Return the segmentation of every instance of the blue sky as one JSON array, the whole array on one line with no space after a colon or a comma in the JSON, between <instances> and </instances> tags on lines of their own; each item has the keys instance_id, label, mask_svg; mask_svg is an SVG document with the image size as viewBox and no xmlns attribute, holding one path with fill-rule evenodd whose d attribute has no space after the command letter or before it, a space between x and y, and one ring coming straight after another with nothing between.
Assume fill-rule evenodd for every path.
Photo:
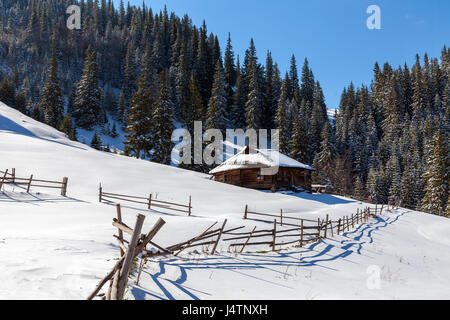
<instances>
[{"instance_id":1,"label":"blue sky","mask_svg":"<svg viewBox=\"0 0 450 320\"><path fill-rule=\"evenodd\" d=\"M342 89L352 81L357 85L370 84L374 63L388 61L395 67L406 62L410 65L414 64L416 52L422 56L426 51L432 57L439 57L444 44L450 45L449 37L450 33L450 0L402 0L388 1L374 0L370 1L362 0L282 0L278 1L250 0L145 0L146 5L157 11L167 5L168 10L181 16L186 13L192 18L194 24L199 25L206 19L208 31L217 34L224 49L228 32L231 32L235 53L242 56L249 45L250 38L254 38L259 57L264 61L267 50L271 51L283 74L288 68L291 55L295 53L300 71L305 57L307 57L315 75L323 87L328 107L332 108L338 106ZM378 5L381 9L381 30L369 30L366 26L366 21L369 16L366 12L368 5ZM143 0L132 0L130 4L141 5Z\"/></svg>"}]
</instances>

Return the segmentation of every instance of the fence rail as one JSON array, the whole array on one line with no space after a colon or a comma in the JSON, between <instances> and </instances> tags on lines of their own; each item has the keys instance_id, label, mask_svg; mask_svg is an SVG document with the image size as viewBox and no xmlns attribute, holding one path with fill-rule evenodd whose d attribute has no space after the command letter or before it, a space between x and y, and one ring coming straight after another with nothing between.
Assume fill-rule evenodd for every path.
<instances>
[{"instance_id":1,"label":"fence rail","mask_svg":"<svg viewBox=\"0 0 450 320\"><path fill-rule=\"evenodd\" d=\"M378 208L367 208L357 211L356 215L347 216L335 221L329 220L328 214L325 220L318 219L317 221L298 218L293 218L300 221L301 225L295 228L279 229L277 219L273 219L273 229L256 230L256 226L249 232L236 232L246 227L244 226L226 229L227 220L225 219L220 228L215 227L219 222L214 223L199 235L177 244L165 248L151 241L166 222L160 218L148 234L140 234L145 216L141 215L137 216L135 228L131 228L122 221L121 204L116 204L117 218L113 218L112 225L118 229L118 235L112 235L118 242L120 253L120 258L109 273L103 278L88 298L90 300L97 296L102 296L107 300L122 300L124 295L132 262L135 258L141 258L136 283L138 284L144 266L148 259L153 257L171 255L177 256L186 249L196 247L204 247L204 252L214 255L221 240L224 242L239 241L238 243L231 243L228 248L242 247L238 251L242 253L246 247L268 245L274 252L277 247L298 243L302 247L307 244L316 242L330 235L334 237L334 229L337 229L337 234L343 233L358 224L366 221L371 217L377 217ZM99 291L110 280L110 284L106 294L98 295ZM156 251L147 249L149 245L156 248ZM312 222L316 224L307 226L304 222ZM132 236L129 240L124 239L124 235ZM248 206L246 206L246 217L248 217ZM380 215L384 208L380 207ZM261 214L265 216L273 216L268 214ZM102 193L100 193L100 201L102 198ZM281 241L285 238L289 241ZM142 198L132 196L136 199Z\"/></svg>"},{"instance_id":2,"label":"fence rail","mask_svg":"<svg viewBox=\"0 0 450 320\"><path fill-rule=\"evenodd\" d=\"M61 181L48 180L40 179L36 179L33 174L28 178L23 178L16 176L16 171L13 167L12 170L7 169L4 171L0 170L0 190L5 185L11 185L26 186L27 189L27 193L30 192L31 187L45 188L54 189L61 189L61 196L66 196L67 193L68 177L64 177Z\"/></svg>"},{"instance_id":3,"label":"fence rail","mask_svg":"<svg viewBox=\"0 0 450 320\"><path fill-rule=\"evenodd\" d=\"M192 213L192 199L190 195L188 204L182 204L173 202L158 200L154 198L152 194L147 197L127 195L115 193L104 192L101 183L99 186L99 202L105 201L112 202L111 200L117 200L146 205L149 210L153 207L158 208L162 208L178 212L187 213L190 217ZM145 201L139 201L143 199Z\"/></svg>"}]
</instances>

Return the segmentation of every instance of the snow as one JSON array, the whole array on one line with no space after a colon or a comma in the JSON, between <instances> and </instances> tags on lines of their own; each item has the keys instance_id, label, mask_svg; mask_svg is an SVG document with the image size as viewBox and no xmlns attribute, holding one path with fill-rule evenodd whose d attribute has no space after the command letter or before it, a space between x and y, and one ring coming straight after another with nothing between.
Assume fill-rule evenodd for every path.
<instances>
[{"instance_id":1,"label":"snow","mask_svg":"<svg viewBox=\"0 0 450 320\"><path fill-rule=\"evenodd\" d=\"M85 299L115 263L120 251L112 235L117 232L111 223L116 211L112 204L98 202L98 183L102 182L104 191L146 196L151 193L158 199L185 203L192 195L193 217L163 209L148 211L144 206L124 204L122 213L125 223L133 225L138 212L147 216L143 229L146 233L160 217L167 222L154 239L159 245L168 246L198 235L213 223L228 219L227 228L244 226L247 231L269 227L263 222L242 219L245 205L252 211L276 213L282 208L285 215L313 219L329 214L333 220L351 214L368 205L345 197L302 193L273 193L246 189L211 181L207 175L95 150L81 143L68 140L64 134L31 119L0 103L0 170L15 167L17 175L56 180L69 176L67 197L60 196L58 190L32 188L29 194L21 187L7 185L0 194L0 299ZM404 209L397 209L369 222L346 234L303 248L287 247L278 252L263 252L267 247L249 247L249 252L239 255L227 251L228 247L222 241L215 256L205 256L200 248L188 250L177 257L149 260L138 287L130 279L126 299L409 299L450 299L450 293L450 220ZM381 273L380 289L371 290L366 286L370 276L367 272L369 266L378 266Z\"/></svg>"},{"instance_id":2,"label":"snow","mask_svg":"<svg viewBox=\"0 0 450 320\"><path fill-rule=\"evenodd\" d=\"M210 171L210 174L214 174L227 171L248 168L272 168L277 166L281 167L300 168L310 170L314 170L313 168L297 161L283 154L276 150L270 149L260 149L254 150L248 154L245 153L245 148L224 162L214 169Z\"/></svg>"}]
</instances>

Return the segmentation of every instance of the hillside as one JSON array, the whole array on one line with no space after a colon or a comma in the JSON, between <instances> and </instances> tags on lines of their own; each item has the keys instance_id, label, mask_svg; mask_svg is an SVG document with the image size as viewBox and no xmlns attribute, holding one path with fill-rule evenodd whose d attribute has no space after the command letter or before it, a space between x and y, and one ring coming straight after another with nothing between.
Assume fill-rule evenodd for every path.
<instances>
[{"instance_id":1,"label":"hillside","mask_svg":"<svg viewBox=\"0 0 450 320\"><path fill-rule=\"evenodd\" d=\"M110 223L116 212L113 206L98 202L97 188L100 181L106 191L146 196L152 192L158 199L184 203L192 195L193 217L166 211L148 211L142 207L130 205L123 206L123 220L132 225L138 212L146 215L144 230L149 230L160 216L167 222L155 239L158 244L165 246L185 240L200 233L213 222L227 219L230 227L244 226L248 229L267 226L265 223L242 219L245 204L261 212L279 212L281 207L287 215L311 219L324 218L326 214L337 219L367 205L350 199L325 195L293 194L289 195L275 194L239 188L210 181L206 175L113 154L100 152L80 143L68 140L65 135L48 126L34 120L0 103L0 170L15 167L18 177L33 174L37 178L58 179L69 176L68 197L63 197L56 192L34 188L28 194L20 187L5 186L0 196L0 267L3 271L0 276L0 299L85 299L118 258L118 247L112 236L116 231ZM213 257L204 255L193 250L178 257L149 262L141 278L140 287L131 285L127 299L256 299L393 298L448 298L450 281L449 263L450 229L450 220L399 208L346 234L300 249L291 247L276 253L248 253L240 255L230 254L222 243L219 247L219 253ZM368 290L366 286L366 270L371 264L381 267L381 290ZM422 289L425 282L428 288L426 297Z\"/></svg>"}]
</instances>

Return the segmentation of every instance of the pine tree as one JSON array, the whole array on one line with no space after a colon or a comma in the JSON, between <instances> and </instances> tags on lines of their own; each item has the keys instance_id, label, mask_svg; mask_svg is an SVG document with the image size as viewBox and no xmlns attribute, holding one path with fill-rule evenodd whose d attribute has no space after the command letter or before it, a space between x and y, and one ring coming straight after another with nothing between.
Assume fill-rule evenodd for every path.
<instances>
[{"instance_id":1,"label":"pine tree","mask_svg":"<svg viewBox=\"0 0 450 320\"><path fill-rule=\"evenodd\" d=\"M63 93L61 88L59 79L58 74L58 65L56 53L55 41L53 39L52 44L52 51L49 70L46 83L42 90L40 107L44 114L45 122L52 127L59 128L63 119L64 110L64 106Z\"/></svg>"},{"instance_id":2,"label":"pine tree","mask_svg":"<svg viewBox=\"0 0 450 320\"><path fill-rule=\"evenodd\" d=\"M189 99L185 110L183 110L183 117L185 126L186 126L191 134L193 134L194 128L194 121L204 121L206 112L203 103L201 95L196 82L194 73L191 73L191 76L189 84Z\"/></svg>"},{"instance_id":3,"label":"pine tree","mask_svg":"<svg viewBox=\"0 0 450 320\"><path fill-rule=\"evenodd\" d=\"M77 86L75 102L75 108L73 116L77 125L78 126L88 130L98 123L98 117L101 112L101 91L98 85L98 70L96 53L90 46L86 52L86 57L84 65L83 74L81 79Z\"/></svg>"},{"instance_id":4,"label":"pine tree","mask_svg":"<svg viewBox=\"0 0 450 320\"><path fill-rule=\"evenodd\" d=\"M153 104L154 102L152 98L152 86L151 75L143 71L138 83L138 91L134 93L131 102L131 107L129 111L128 122L126 129L127 134L125 144L125 151L127 154L135 156L137 158L141 158L141 151L144 156L148 156L152 146L153 139L151 132Z\"/></svg>"},{"instance_id":5,"label":"pine tree","mask_svg":"<svg viewBox=\"0 0 450 320\"><path fill-rule=\"evenodd\" d=\"M100 135L96 132L95 132L91 141L90 144L91 147L97 150L101 150L102 148L102 141Z\"/></svg>"},{"instance_id":6,"label":"pine tree","mask_svg":"<svg viewBox=\"0 0 450 320\"><path fill-rule=\"evenodd\" d=\"M249 75L250 80L249 85L249 92L247 101L245 105L246 125L248 129L261 129L262 104L262 98L259 75L258 72L258 66L256 65L256 61L254 61L251 67Z\"/></svg>"},{"instance_id":7,"label":"pine tree","mask_svg":"<svg viewBox=\"0 0 450 320\"><path fill-rule=\"evenodd\" d=\"M76 132L72 122L72 119L70 114L67 114L63 119L61 123L60 130L66 134L70 140L76 140Z\"/></svg>"},{"instance_id":8,"label":"pine tree","mask_svg":"<svg viewBox=\"0 0 450 320\"><path fill-rule=\"evenodd\" d=\"M153 118L152 131L154 147L151 159L152 161L169 165L171 162L171 152L173 147L173 143L171 140L174 127L172 122L173 120L173 104L170 98L168 79L167 73L164 69L160 75L160 94L155 106L153 113Z\"/></svg>"},{"instance_id":9,"label":"pine tree","mask_svg":"<svg viewBox=\"0 0 450 320\"><path fill-rule=\"evenodd\" d=\"M293 126L292 134L290 142L290 156L294 159L302 163L308 163L308 140L307 131L305 125L305 120L302 113L294 114Z\"/></svg>"},{"instance_id":10,"label":"pine tree","mask_svg":"<svg viewBox=\"0 0 450 320\"><path fill-rule=\"evenodd\" d=\"M227 113L229 113L232 105L233 105L233 88L236 84L237 77L236 72L236 68L234 59L234 55L233 48L231 44L231 36L229 32L228 36L227 45L225 50L224 59L224 76L226 85L227 101Z\"/></svg>"},{"instance_id":11,"label":"pine tree","mask_svg":"<svg viewBox=\"0 0 450 320\"><path fill-rule=\"evenodd\" d=\"M206 125L207 129L219 129L224 133L227 127L226 108L227 110L227 98L225 88L225 82L221 60L219 59L217 62L216 69L212 91L208 106L207 113Z\"/></svg>"},{"instance_id":12,"label":"pine tree","mask_svg":"<svg viewBox=\"0 0 450 320\"><path fill-rule=\"evenodd\" d=\"M278 103L278 107L275 121L277 125L279 132L279 151L282 153L287 153L289 146L289 136L287 130L286 131L287 125L287 106L288 102L287 98L288 92L288 85L287 81L284 81L281 88L281 92L280 97Z\"/></svg>"},{"instance_id":13,"label":"pine tree","mask_svg":"<svg viewBox=\"0 0 450 320\"><path fill-rule=\"evenodd\" d=\"M421 206L423 210L435 214L443 214L446 210L449 194L449 190L450 164L448 154L449 154L448 149L443 139L443 136L440 130L434 136L432 147L432 153L427 161L428 169L423 176L426 183L425 190L425 195L422 201Z\"/></svg>"},{"instance_id":14,"label":"pine tree","mask_svg":"<svg viewBox=\"0 0 450 320\"><path fill-rule=\"evenodd\" d=\"M137 68L135 60L134 47L133 43L131 41L128 46L125 62L125 67L123 81L119 98L119 119L127 120L129 110L131 106L131 99L133 94L136 90Z\"/></svg>"},{"instance_id":15,"label":"pine tree","mask_svg":"<svg viewBox=\"0 0 450 320\"><path fill-rule=\"evenodd\" d=\"M239 62L239 58L238 56L237 71L236 89L233 95L233 104L231 110L231 121L234 128L238 129L242 129L246 128L245 107L245 101L246 101L243 75L240 70Z\"/></svg>"},{"instance_id":16,"label":"pine tree","mask_svg":"<svg viewBox=\"0 0 450 320\"><path fill-rule=\"evenodd\" d=\"M15 103L15 88L13 84L8 78L6 75L1 82L0 85L0 101L1 101L9 106L14 107Z\"/></svg>"}]
</instances>

